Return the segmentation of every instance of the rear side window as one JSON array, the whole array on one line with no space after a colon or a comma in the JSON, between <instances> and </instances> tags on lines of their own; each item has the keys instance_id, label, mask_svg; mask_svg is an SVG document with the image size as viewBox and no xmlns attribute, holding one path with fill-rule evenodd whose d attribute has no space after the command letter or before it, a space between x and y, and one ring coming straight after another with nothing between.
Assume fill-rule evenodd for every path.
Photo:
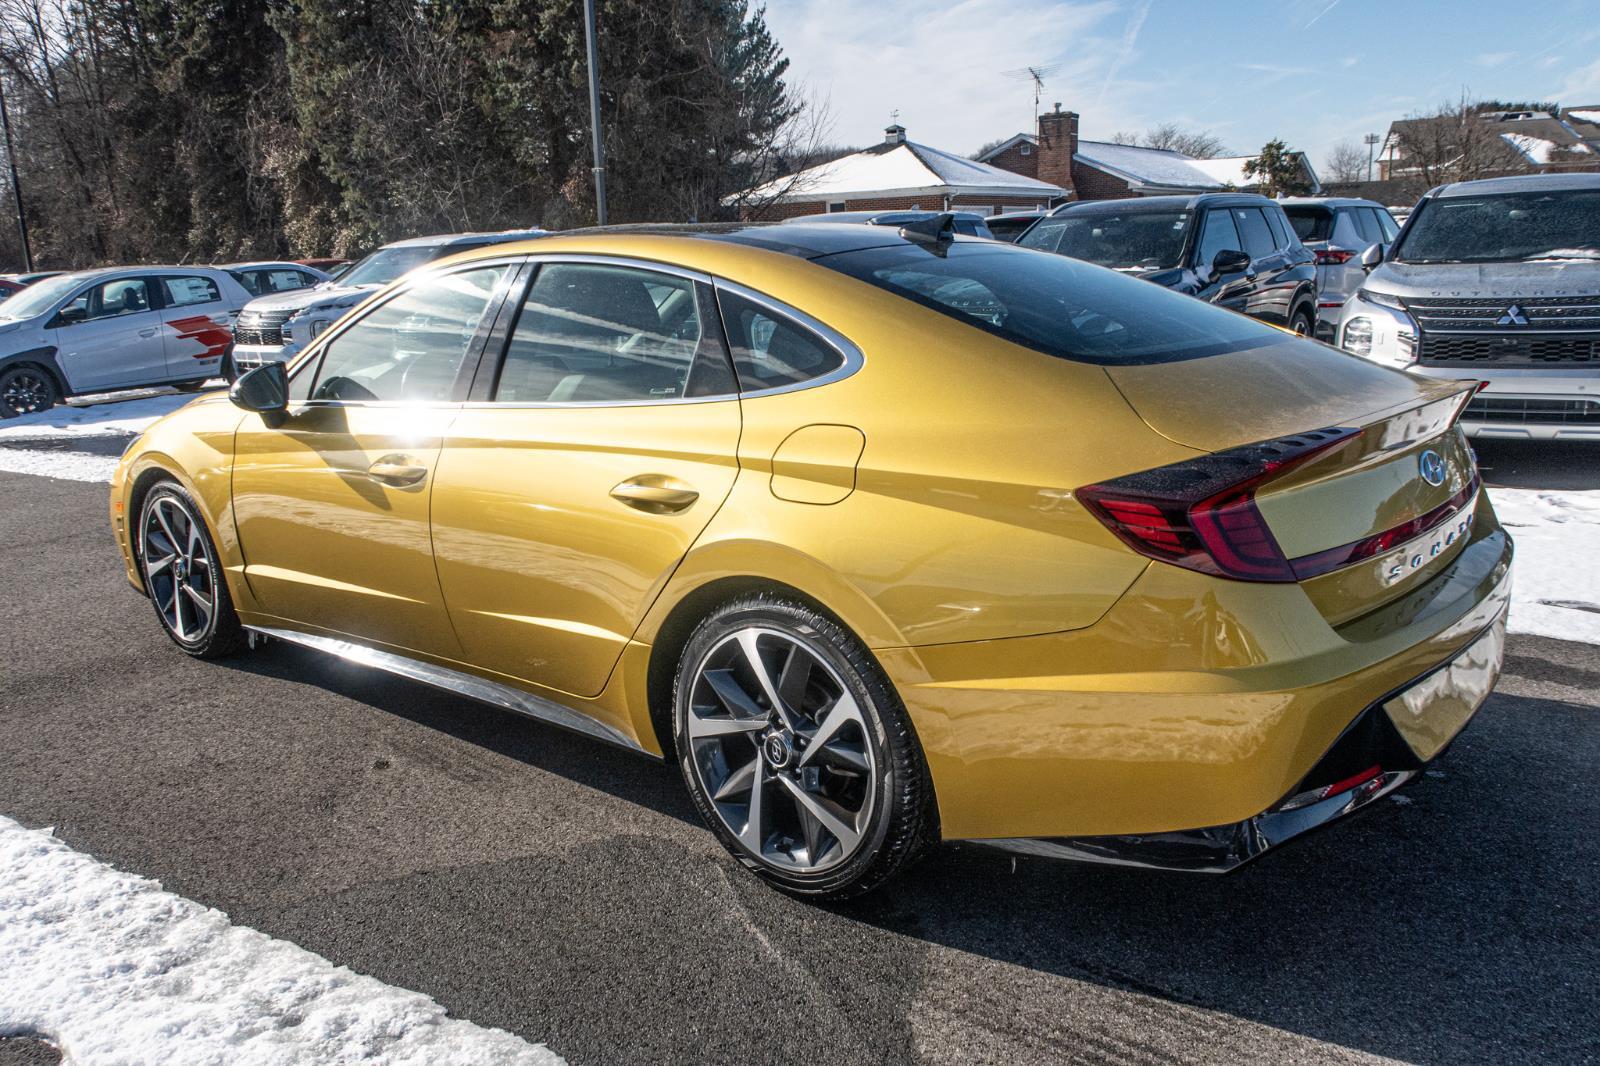
<instances>
[{"instance_id":1,"label":"rear side window","mask_svg":"<svg viewBox=\"0 0 1600 1066\"><path fill-rule=\"evenodd\" d=\"M1290 249L1294 243L1291 239L1280 208L1273 207L1264 209L1264 214L1273 233L1276 249Z\"/></svg>"},{"instance_id":2,"label":"rear side window","mask_svg":"<svg viewBox=\"0 0 1600 1066\"><path fill-rule=\"evenodd\" d=\"M514 403L616 403L681 399L704 332L694 283L688 279L629 267L575 263L554 263L541 266L523 305L511 337L495 394L496 401Z\"/></svg>"},{"instance_id":3,"label":"rear side window","mask_svg":"<svg viewBox=\"0 0 1600 1066\"><path fill-rule=\"evenodd\" d=\"M1303 242L1327 241L1331 238L1334 222L1334 213L1326 208L1315 206L1292 206L1283 209L1297 237Z\"/></svg>"},{"instance_id":4,"label":"rear side window","mask_svg":"<svg viewBox=\"0 0 1600 1066\"><path fill-rule=\"evenodd\" d=\"M1388 211L1383 209L1372 209L1384 234L1384 242L1392 241L1399 231L1398 225Z\"/></svg>"},{"instance_id":5,"label":"rear side window","mask_svg":"<svg viewBox=\"0 0 1600 1066\"><path fill-rule=\"evenodd\" d=\"M1362 208L1352 208L1349 212L1360 236L1367 243L1381 243L1384 239L1382 231L1370 209Z\"/></svg>"},{"instance_id":6,"label":"rear side window","mask_svg":"<svg viewBox=\"0 0 1600 1066\"><path fill-rule=\"evenodd\" d=\"M195 276L165 277L161 279L166 298L166 305L170 307L180 307L206 303L220 300L220 293L214 282L208 278Z\"/></svg>"},{"instance_id":7,"label":"rear side window","mask_svg":"<svg viewBox=\"0 0 1600 1066\"><path fill-rule=\"evenodd\" d=\"M955 241L940 248L900 245L823 256L815 262L903 297L965 325L1052 356L1105 365L1169 362L1281 343L1283 334L1257 321L1144 281L1059 255L1043 255L1000 243Z\"/></svg>"},{"instance_id":8,"label":"rear side window","mask_svg":"<svg viewBox=\"0 0 1600 1066\"><path fill-rule=\"evenodd\" d=\"M816 333L793 318L731 291L719 289L718 298L741 393L798 385L825 375L844 366L844 355Z\"/></svg>"}]
</instances>

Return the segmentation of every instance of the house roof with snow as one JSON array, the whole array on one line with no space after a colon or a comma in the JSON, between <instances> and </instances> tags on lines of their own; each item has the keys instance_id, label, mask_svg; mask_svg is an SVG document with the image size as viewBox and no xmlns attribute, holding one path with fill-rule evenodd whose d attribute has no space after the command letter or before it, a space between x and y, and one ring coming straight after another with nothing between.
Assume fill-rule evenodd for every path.
<instances>
[{"instance_id":1,"label":"house roof with snow","mask_svg":"<svg viewBox=\"0 0 1600 1066\"><path fill-rule=\"evenodd\" d=\"M1124 181L1134 193L1151 195L1217 191L1230 187L1242 190L1256 187L1260 182L1245 176L1243 168L1248 156L1205 159L1197 159L1175 150L1107 142L1080 140L1073 158L1074 163L1091 167ZM1020 143L1037 144L1037 137L1026 133L1020 133L986 151L979 160L994 158ZM1297 153L1313 192L1320 189L1320 181L1303 153Z\"/></svg>"},{"instance_id":2,"label":"house roof with snow","mask_svg":"<svg viewBox=\"0 0 1600 1066\"><path fill-rule=\"evenodd\" d=\"M738 198L776 202L814 202L928 196L982 196L1039 197L1042 201L1067 195L1063 188L981 162L904 139L904 128L891 126L883 144L830 161L756 187Z\"/></svg>"}]
</instances>

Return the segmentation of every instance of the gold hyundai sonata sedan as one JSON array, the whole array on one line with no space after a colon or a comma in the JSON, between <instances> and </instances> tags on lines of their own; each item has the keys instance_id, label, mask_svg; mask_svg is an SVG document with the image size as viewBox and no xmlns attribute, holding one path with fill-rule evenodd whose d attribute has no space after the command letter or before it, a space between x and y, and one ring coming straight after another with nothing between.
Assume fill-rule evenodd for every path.
<instances>
[{"instance_id":1,"label":"gold hyundai sonata sedan","mask_svg":"<svg viewBox=\"0 0 1600 1066\"><path fill-rule=\"evenodd\" d=\"M942 839L986 841L1037 854L1219 872L1392 791L1445 749L1490 692L1501 663L1512 545L1494 514L1456 420L1474 385L1411 378L1150 284L1070 259L951 234L938 219L909 228L797 225L587 231L478 250L407 276L353 310L288 366L269 365L157 422L124 456L111 488L111 518L130 578L183 651L204 658L240 653L263 637L323 650L677 763L698 810L731 853L759 876L798 895L841 896L871 889Z\"/></svg>"}]
</instances>

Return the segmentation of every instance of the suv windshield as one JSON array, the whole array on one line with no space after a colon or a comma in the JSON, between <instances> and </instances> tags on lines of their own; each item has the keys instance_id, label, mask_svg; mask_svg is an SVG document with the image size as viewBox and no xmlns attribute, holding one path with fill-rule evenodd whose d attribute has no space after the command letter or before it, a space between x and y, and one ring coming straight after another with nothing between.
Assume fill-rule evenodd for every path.
<instances>
[{"instance_id":1,"label":"suv windshield","mask_svg":"<svg viewBox=\"0 0 1600 1066\"><path fill-rule=\"evenodd\" d=\"M959 240L936 248L907 244L826 255L812 261L866 282L1006 340L1061 358L1106 365L1156 363L1201 357L1286 342L1285 334L1254 320L1155 285L1057 255L1044 255L996 242Z\"/></svg>"},{"instance_id":2,"label":"suv windshield","mask_svg":"<svg viewBox=\"0 0 1600 1066\"><path fill-rule=\"evenodd\" d=\"M58 275L34 283L0 303L0 320L14 321L32 318L49 310L56 302L78 286L82 279L74 275Z\"/></svg>"},{"instance_id":3,"label":"suv windshield","mask_svg":"<svg viewBox=\"0 0 1600 1066\"><path fill-rule=\"evenodd\" d=\"M384 285L412 270L438 257L443 250L443 246L431 245L380 248L362 260L339 278L340 284L345 286Z\"/></svg>"},{"instance_id":4,"label":"suv windshield","mask_svg":"<svg viewBox=\"0 0 1600 1066\"><path fill-rule=\"evenodd\" d=\"M1560 191L1451 197L1424 200L1392 258L1411 263L1517 261L1543 259L1600 259L1600 190L1564 190Z\"/></svg>"},{"instance_id":5,"label":"suv windshield","mask_svg":"<svg viewBox=\"0 0 1600 1066\"><path fill-rule=\"evenodd\" d=\"M1153 270L1174 268L1180 264L1190 214L1186 210L1109 212L1099 210L1044 218L1018 241L1019 246L1049 251L1113 268Z\"/></svg>"}]
</instances>

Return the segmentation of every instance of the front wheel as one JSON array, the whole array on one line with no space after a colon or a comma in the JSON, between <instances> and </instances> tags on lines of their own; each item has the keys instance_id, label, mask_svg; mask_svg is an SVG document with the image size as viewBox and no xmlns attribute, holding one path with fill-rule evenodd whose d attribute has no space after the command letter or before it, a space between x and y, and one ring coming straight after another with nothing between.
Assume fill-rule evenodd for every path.
<instances>
[{"instance_id":1,"label":"front wheel","mask_svg":"<svg viewBox=\"0 0 1600 1066\"><path fill-rule=\"evenodd\" d=\"M1309 308L1302 306L1294 311L1291 316L1289 326L1290 330L1299 336L1309 337L1313 336L1315 328L1315 322L1313 313Z\"/></svg>"},{"instance_id":2,"label":"front wheel","mask_svg":"<svg viewBox=\"0 0 1600 1066\"><path fill-rule=\"evenodd\" d=\"M145 586L166 634L185 652L198 658L216 658L242 651L247 645L246 635L233 607L216 548L193 500L177 482L165 481L152 488L141 505L137 530L137 549Z\"/></svg>"},{"instance_id":3,"label":"front wheel","mask_svg":"<svg viewBox=\"0 0 1600 1066\"><path fill-rule=\"evenodd\" d=\"M681 770L696 807L726 848L750 870L781 889L803 897L840 898L867 892L912 863L938 838L937 815L928 770L908 717L895 691L861 642L836 622L802 603L763 593L725 605L700 623L683 650L674 687L674 737Z\"/></svg>"},{"instance_id":4,"label":"front wheel","mask_svg":"<svg viewBox=\"0 0 1600 1066\"><path fill-rule=\"evenodd\" d=\"M0 373L0 417L8 418L48 410L56 404L59 399L54 380L48 373L31 363L12 367Z\"/></svg>"}]
</instances>

